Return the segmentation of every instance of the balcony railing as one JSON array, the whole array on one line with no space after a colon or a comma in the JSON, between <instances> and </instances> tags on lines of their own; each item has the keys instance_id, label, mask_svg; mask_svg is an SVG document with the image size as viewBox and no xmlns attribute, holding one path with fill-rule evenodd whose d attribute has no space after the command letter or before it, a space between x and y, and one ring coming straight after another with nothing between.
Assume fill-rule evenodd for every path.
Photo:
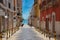
<instances>
[{"instance_id":1,"label":"balcony railing","mask_svg":"<svg viewBox=\"0 0 60 40\"><path fill-rule=\"evenodd\" d=\"M34 0L34 5L38 3L37 0Z\"/></svg>"},{"instance_id":2,"label":"balcony railing","mask_svg":"<svg viewBox=\"0 0 60 40\"><path fill-rule=\"evenodd\" d=\"M54 7L58 6L57 1L56 0L50 1L52 0L48 1L47 0L47 4L45 6L43 1L41 5L40 3L40 7L39 5L41 11L45 10L50 7Z\"/></svg>"}]
</instances>

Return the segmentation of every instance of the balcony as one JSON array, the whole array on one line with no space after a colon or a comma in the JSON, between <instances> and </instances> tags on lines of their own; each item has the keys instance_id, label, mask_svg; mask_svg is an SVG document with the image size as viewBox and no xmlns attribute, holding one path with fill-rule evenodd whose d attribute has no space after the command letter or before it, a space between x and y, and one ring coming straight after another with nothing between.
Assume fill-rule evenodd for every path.
<instances>
[{"instance_id":1,"label":"balcony","mask_svg":"<svg viewBox=\"0 0 60 40\"><path fill-rule=\"evenodd\" d=\"M18 11L17 16L21 16L23 15L19 12Z\"/></svg>"},{"instance_id":2,"label":"balcony","mask_svg":"<svg viewBox=\"0 0 60 40\"><path fill-rule=\"evenodd\" d=\"M51 0L47 0L47 4L51 2Z\"/></svg>"},{"instance_id":3,"label":"balcony","mask_svg":"<svg viewBox=\"0 0 60 40\"><path fill-rule=\"evenodd\" d=\"M53 1L49 0L47 3L44 1L39 5L41 6L39 6L41 11L45 10L51 7L55 7L59 5L56 3L59 3L55 0L51 0ZM46 3L46 4L45 5L45 3Z\"/></svg>"},{"instance_id":4,"label":"balcony","mask_svg":"<svg viewBox=\"0 0 60 40\"><path fill-rule=\"evenodd\" d=\"M34 3L34 5L38 3L37 0L35 0Z\"/></svg>"}]
</instances>

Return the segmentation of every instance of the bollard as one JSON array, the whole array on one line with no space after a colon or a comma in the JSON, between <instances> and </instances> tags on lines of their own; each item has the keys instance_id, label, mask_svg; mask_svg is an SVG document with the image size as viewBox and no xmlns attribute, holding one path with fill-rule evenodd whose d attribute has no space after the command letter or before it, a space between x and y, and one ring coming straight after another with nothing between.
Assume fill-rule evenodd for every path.
<instances>
[{"instance_id":1,"label":"bollard","mask_svg":"<svg viewBox=\"0 0 60 40\"><path fill-rule=\"evenodd\" d=\"M56 40L56 31L54 34L54 40Z\"/></svg>"},{"instance_id":2,"label":"bollard","mask_svg":"<svg viewBox=\"0 0 60 40\"><path fill-rule=\"evenodd\" d=\"M43 31L44 33L44 38L45 36L45 31Z\"/></svg>"},{"instance_id":3,"label":"bollard","mask_svg":"<svg viewBox=\"0 0 60 40\"><path fill-rule=\"evenodd\" d=\"M55 34L54 39L56 40L56 36Z\"/></svg>"},{"instance_id":4,"label":"bollard","mask_svg":"<svg viewBox=\"0 0 60 40\"><path fill-rule=\"evenodd\" d=\"M55 34L54 40L56 40L56 36Z\"/></svg>"},{"instance_id":5,"label":"bollard","mask_svg":"<svg viewBox=\"0 0 60 40\"><path fill-rule=\"evenodd\" d=\"M12 29L12 36L14 31L12 27Z\"/></svg>"},{"instance_id":6,"label":"bollard","mask_svg":"<svg viewBox=\"0 0 60 40\"><path fill-rule=\"evenodd\" d=\"M9 38L10 36L10 29L9 31Z\"/></svg>"},{"instance_id":7,"label":"bollard","mask_svg":"<svg viewBox=\"0 0 60 40\"><path fill-rule=\"evenodd\" d=\"M50 40L51 37L49 35L49 40Z\"/></svg>"},{"instance_id":8,"label":"bollard","mask_svg":"<svg viewBox=\"0 0 60 40\"><path fill-rule=\"evenodd\" d=\"M8 40L8 32L7 30L7 35L6 40Z\"/></svg>"},{"instance_id":9,"label":"bollard","mask_svg":"<svg viewBox=\"0 0 60 40\"><path fill-rule=\"evenodd\" d=\"M0 40L2 40L2 33L0 33Z\"/></svg>"},{"instance_id":10,"label":"bollard","mask_svg":"<svg viewBox=\"0 0 60 40\"><path fill-rule=\"evenodd\" d=\"M13 33L12 32L12 27L11 30L11 37Z\"/></svg>"},{"instance_id":11,"label":"bollard","mask_svg":"<svg viewBox=\"0 0 60 40\"><path fill-rule=\"evenodd\" d=\"M50 35L50 31L49 33L49 40L50 40L51 36Z\"/></svg>"},{"instance_id":12,"label":"bollard","mask_svg":"<svg viewBox=\"0 0 60 40\"><path fill-rule=\"evenodd\" d=\"M50 34L49 33L48 30L46 30L46 34ZM45 36L48 37L47 35Z\"/></svg>"},{"instance_id":13,"label":"bollard","mask_svg":"<svg viewBox=\"0 0 60 40\"><path fill-rule=\"evenodd\" d=\"M45 32L44 35L45 37Z\"/></svg>"}]
</instances>

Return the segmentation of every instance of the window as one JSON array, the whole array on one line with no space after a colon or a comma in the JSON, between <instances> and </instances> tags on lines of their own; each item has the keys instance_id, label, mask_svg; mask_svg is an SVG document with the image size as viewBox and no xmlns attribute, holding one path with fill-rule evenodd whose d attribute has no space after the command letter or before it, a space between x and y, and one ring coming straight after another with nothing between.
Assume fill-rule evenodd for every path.
<instances>
[{"instance_id":1,"label":"window","mask_svg":"<svg viewBox=\"0 0 60 40\"><path fill-rule=\"evenodd\" d=\"M59 5L59 4L56 0L54 1L53 2L53 7L58 7Z\"/></svg>"},{"instance_id":2,"label":"window","mask_svg":"<svg viewBox=\"0 0 60 40\"><path fill-rule=\"evenodd\" d=\"M14 10L15 12L15 8L14 6Z\"/></svg>"},{"instance_id":3,"label":"window","mask_svg":"<svg viewBox=\"0 0 60 40\"><path fill-rule=\"evenodd\" d=\"M46 30L49 31L49 17L50 16L46 15L46 21L45 22Z\"/></svg>"},{"instance_id":4,"label":"window","mask_svg":"<svg viewBox=\"0 0 60 40\"><path fill-rule=\"evenodd\" d=\"M38 3L37 0L34 0L34 5Z\"/></svg>"},{"instance_id":5,"label":"window","mask_svg":"<svg viewBox=\"0 0 60 40\"><path fill-rule=\"evenodd\" d=\"M40 4L39 6L40 10L42 9L44 5Z\"/></svg>"},{"instance_id":6,"label":"window","mask_svg":"<svg viewBox=\"0 0 60 40\"><path fill-rule=\"evenodd\" d=\"M3 0L0 0L0 3L3 3Z\"/></svg>"},{"instance_id":7,"label":"window","mask_svg":"<svg viewBox=\"0 0 60 40\"><path fill-rule=\"evenodd\" d=\"M46 1L42 1L42 2L39 6L40 9L44 9L45 4L46 6Z\"/></svg>"},{"instance_id":8,"label":"window","mask_svg":"<svg viewBox=\"0 0 60 40\"><path fill-rule=\"evenodd\" d=\"M35 3L37 3L37 0L34 0Z\"/></svg>"},{"instance_id":9,"label":"window","mask_svg":"<svg viewBox=\"0 0 60 40\"><path fill-rule=\"evenodd\" d=\"M50 1L51 3L51 0L47 0L47 5Z\"/></svg>"},{"instance_id":10,"label":"window","mask_svg":"<svg viewBox=\"0 0 60 40\"><path fill-rule=\"evenodd\" d=\"M44 1L43 0L42 5L46 5L46 1Z\"/></svg>"},{"instance_id":11,"label":"window","mask_svg":"<svg viewBox=\"0 0 60 40\"><path fill-rule=\"evenodd\" d=\"M53 30L51 31L55 32L55 12L53 12L52 15L52 28Z\"/></svg>"},{"instance_id":12,"label":"window","mask_svg":"<svg viewBox=\"0 0 60 40\"><path fill-rule=\"evenodd\" d=\"M18 16L20 16L20 13L17 13Z\"/></svg>"},{"instance_id":13,"label":"window","mask_svg":"<svg viewBox=\"0 0 60 40\"><path fill-rule=\"evenodd\" d=\"M8 2L8 7L11 8L11 4L9 3Z\"/></svg>"}]
</instances>

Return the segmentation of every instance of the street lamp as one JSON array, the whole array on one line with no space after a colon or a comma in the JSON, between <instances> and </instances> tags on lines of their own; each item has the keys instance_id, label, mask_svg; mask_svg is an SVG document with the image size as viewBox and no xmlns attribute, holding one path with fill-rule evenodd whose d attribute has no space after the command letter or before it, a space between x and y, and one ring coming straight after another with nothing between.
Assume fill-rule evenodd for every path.
<instances>
[{"instance_id":1,"label":"street lamp","mask_svg":"<svg viewBox=\"0 0 60 40\"><path fill-rule=\"evenodd\" d=\"M8 40L8 25L7 20L8 16L7 15L3 16L5 17L5 25L7 28L7 37L6 37Z\"/></svg>"},{"instance_id":2,"label":"street lamp","mask_svg":"<svg viewBox=\"0 0 60 40\"><path fill-rule=\"evenodd\" d=\"M8 15L4 16L5 20L5 25L4 30L5 32L5 27L7 27L7 21L6 23L8 16L6 16Z\"/></svg>"},{"instance_id":3,"label":"street lamp","mask_svg":"<svg viewBox=\"0 0 60 40\"><path fill-rule=\"evenodd\" d=\"M6 20L8 17L6 14L5 16Z\"/></svg>"}]
</instances>

